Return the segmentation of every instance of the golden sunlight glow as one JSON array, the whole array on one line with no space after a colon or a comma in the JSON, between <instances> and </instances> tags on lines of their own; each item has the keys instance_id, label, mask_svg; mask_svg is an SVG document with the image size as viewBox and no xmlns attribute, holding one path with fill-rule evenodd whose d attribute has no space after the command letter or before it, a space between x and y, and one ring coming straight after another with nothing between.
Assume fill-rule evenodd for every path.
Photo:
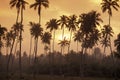
<instances>
[{"instance_id":1,"label":"golden sunlight glow","mask_svg":"<svg viewBox=\"0 0 120 80\"><path fill-rule=\"evenodd\" d=\"M62 34L59 34L56 36L58 41L61 40L62 40ZM64 34L64 39L65 37L68 41L69 40L69 36L71 35L67 34Z\"/></svg>"},{"instance_id":2,"label":"golden sunlight glow","mask_svg":"<svg viewBox=\"0 0 120 80\"><path fill-rule=\"evenodd\" d=\"M90 1L96 4L99 4L103 1L101 0L92 0Z\"/></svg>"}]
</instances>

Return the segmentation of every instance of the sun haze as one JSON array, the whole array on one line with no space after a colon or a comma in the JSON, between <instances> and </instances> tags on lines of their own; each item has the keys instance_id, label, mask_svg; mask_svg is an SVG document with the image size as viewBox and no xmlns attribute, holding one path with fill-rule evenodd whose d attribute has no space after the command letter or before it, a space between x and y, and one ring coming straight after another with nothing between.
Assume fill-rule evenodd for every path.
<instances>
[{"instance_id":1,"label":"sun haze","mask_svg":"<svg viewBox=\"0 0 120 80\"><path fill-rule=\"evenodd\" d=\"M81 13L85 13L88 12L92 10L96 10L101 13L101 18L103 19L104 23L101 25L108 24L108 15L106 11L106 13L102 13L100 4L102 0L49 0L50 4L48 9L46 9L42 7L41 15L41 19L42 25L41 25L44 29L45 30L46 30L46 26L45 25L47 21L48 21L52 18L54 18L59 19L61 15L65 15L69 16L73 14L76 14L78 17ZM29 5L26 6L26 10L24 12L24 25L23 40L22 51L26 51L27 52L29 51L29 47L30 33L29 28L30 30L29 22L31 21L38 22L38 17L37 10L35 11L34 9L30 9L29 6L32 2L33 4L35 0L25 0L28 1ZM15 23L16 17L16 10L15 8L11 9L10 10L9 1L11 0L0 0L0 24L3 26L7 27L9 30L11 26ZM114 11L113 12L113 16L111 18L111 26L112 26L115 33L114 39L115 37L116 39L116 34L118 34L120 29L120 12ZM60 33L59 29L56 33L56 37L58 37L56 41L57 42L58 42L59 39L61 39L61 35L57 33ZM43 50L43 45L41 46L40 42L42 41L39 41L40 46L39 47L38 52L41 53L42 53L44 49ZM69 37L69 32L67 32L66 34L65 32L65 36L69 38L68 35ZM57 45L58 43L55 43L57 51L58 49L59 51L58 47L61 47ZM73 49L77 46L73 44L72 45L72 49Z\"/></svg>"}]
</instances>

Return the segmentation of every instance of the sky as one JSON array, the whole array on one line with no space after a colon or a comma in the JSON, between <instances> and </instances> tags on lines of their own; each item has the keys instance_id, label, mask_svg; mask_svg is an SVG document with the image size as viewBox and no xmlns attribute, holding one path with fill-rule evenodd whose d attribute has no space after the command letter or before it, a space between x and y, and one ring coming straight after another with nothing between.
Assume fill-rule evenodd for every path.
<instances>
[{"instance_id":1,"label":"sky","mask_svg":"<svg viewBox=\"0 0 120 80\"><path fill-rule=\"evenodd\" d=\"M42 26L45 30L46 26L44 25L52 18L60 19L58 18L62 15L66 15L69 16L73 14L76 14L78 16L83 13L86 13L92 11L90 10L95 10L100 13L101 13L101 18L103 19L104 23L100 24L103 25L108 24L108 15L106 11L106 13L102 13L101 9L101 5L99 4L103 1L101 0L49 0L49 8L46 9L42 7L42 11L41 15L42 17L41 21ZM24 12L24 20L23 22L24 26L23 39L22 52L27 51L25 52L29 53L30 35L30 33L29 28L30 30L29 22L31 21L38 22L38 16L37 11L33 10L35 9L30 9L29 6L31 4L34 3L35 0L25 0L30 4L28 5L26 6L26 10ZM0 24L3 26L8 28L8 30L10 29L15 22L16 20L16 10L15 8L11 9L9 5L10 0L0 0ZM120 33L120 8L118 12L114 10L113 9L113 14L111 18L111 25L115 33L113 39L115 39L117 34ZM56 44L55 46L56 50L60 51L60 46L57 45L59 40L60 38L61 40L61 30L57 30L56 33ZM43 49L44 45L42 44L40 40L39 41L38 54L43 53L44 50ZM76 50L76 45L72 40L71 48ZM69 33L66 29L65 31L65 35L68 39L69 37ZM113 46L113 42L112 40L112 44ZM120 5L120 2L119 3Z\"/></svg>"}]
</instances>

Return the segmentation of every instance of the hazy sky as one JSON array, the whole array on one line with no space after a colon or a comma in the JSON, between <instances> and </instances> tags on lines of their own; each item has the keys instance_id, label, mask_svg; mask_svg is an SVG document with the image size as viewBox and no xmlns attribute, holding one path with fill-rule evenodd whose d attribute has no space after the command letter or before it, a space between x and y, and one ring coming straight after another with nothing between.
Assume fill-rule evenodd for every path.
<instances>
[{"instance_id":1,"label":"hazy sky","mask_svg":"<svg viewBox=\"0 0 120 80\"><path fill-rule=\"evenodd\" d=\"M101 11L101 7L100 4L101 0L49 0L50 4L48 9L42 8L42 27L45 28L45 23L51 19L52 18L57 18L58 20L59 16L60 16L64 14L65 15L69 15L67 16L74 14L78 15L77 16L81 14L81 13L85 13L90 11L93 10L97 10L100 14L101 12L101 18L103 19L104 23L100 25L108 24L108 14L106 13L103 14ZM11 9L10 8L9 4L10 0L0 0L0 24L3 26L8 28L9 30L11 26L15 23L16 17L16 10L15 8ZM23 37L24 41L23 39L22 51L30 52L29 51L30 34L29 29L29 22L31 21L38 22L38 16L37 11L32 10L34 9L29 9L29 4L28 6L27 4L26 9L24 12L24 30ZM120 33L120 11L118 12L114 10L113 11L113 15L111 19L111 26L112 26L115 33L114 38L116 38L116 34ZM57 38L56 43L57 45L59 38L60 40L60 36L61 32L59 29L56 34L56 38ZM38 51L39 53L43 52L43 44L39 42L39 46ZM76 44L74 43L72 43L72 48L76 50ZM25 0L30 4L34 2L34 0ZM69 35L66 29L66 37L69 37ZM60 47L58 46L55 47L59 50L60 50Z\"/></svg>"}]
</instances>

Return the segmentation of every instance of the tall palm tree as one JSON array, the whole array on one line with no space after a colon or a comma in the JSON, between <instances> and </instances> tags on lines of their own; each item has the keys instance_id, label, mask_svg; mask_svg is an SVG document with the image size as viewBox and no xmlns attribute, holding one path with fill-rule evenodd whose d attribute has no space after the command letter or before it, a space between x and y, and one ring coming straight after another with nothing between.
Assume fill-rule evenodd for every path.
<instances>
[{"instance_id":1,"label":"tall palm tree","mask_svg":"<svg viewBox=\"0 0 120 80\"><path fill-rule=\"evenodd\" d=\"M63 29L62 35L62 39L64 39L64 30L66 25L67 27L68 17L64 15L62 15L61 17L60 15L60 18L59 22L61 26L61 29Z\"/></svg>"},{"instance_id":2,"label":"tall palm tree","mask_svg":"<svg viewBox=\"0 0 120 80\"><path fill-rule=\"evenodd\" d=\"M67 27L70 32L70 43L68 49L68 54L70 49L71 44L72 32L75 31L76 31L76 27L78 27L77 18L77 16L76 15L73 15L69 16L68 20L68 24Z\"/></svg>"},{"instance_id":3,"label":"tall palm tree","mask_svg":"<svg viewBox=\"0 0 120 80\"><path fill-rule=\"evenodd\" d=\"M7 30L4 26L3 28L0 24L0 55L2 53L1 50L1 48L3 47L3 43L2 40L5 35L5 33Z\"/></svg>"},{"instance_id":4,"label":"tall palm tree","mask_svg":"<svg viewBox=\"0 0 120 80\"><path fill-rule=\"evenodd\" d=\"M118 11L118 7L120 7L118 3L120 1L118 0L102 0L101 6L102 10L103 13L107 11L109 15L109 26L110 24L110 19L112 15L112 8L113 8L117 11Z\"/></svg>"},{"instance_id":5,"label":"tall palm tree","mask_svg":"<svg viewBox=\"0 0 120 80\"><path fill-rule=\"evenodd\" d=\"M82 51L85 47L85 52L86 50L89 46L87 43L88 43L88 40L89 42L91 37L94 33L94 31L99 31L97 26L100 26L100 22L103 22L101 18L100 17L100 13L97 13L96 11L92 11L90 12L85 14L85 13L80 15L80 17L78 23L82 24L80 26L80 30L83 34L83 36L82 43L83 41L82 46Z\"/></svg>"},{"instance_id":6,"label":"tall palm tree","mask_svg":"<svg viewBox=\"0 0 120 80\"><path fill-rule=\"evenodd\" d=\"M20 74L20 78L22 75L21 70L22 72L21 59L21 53L22 39L22 29L23 25L22 24L23 22L23 10L25 10L25 5L28 4L25 0L11 0L10 2L10 6L11 8L16 7L17 11L17 12L16 25L18 23L20 11L21 13L21 22L20 20L22 27L21 25L21 27L19 32L20 36L19 35L20 39L20 45L19 47L20 51L19 58L19 62Z\"/></svg>"},{"instance_id":7,"label":"tall palm tree","mask_svg":"<svg viewBox=\"0 0 120 80\"><path fill-rule=\"evenodd\" d=\"M64 50L66 46L69 46L69 41L65 39L67 38L65 36L63 40L59 40L61 41L58 43L61 47L61 54L64 54Z\"/></svg>"},{"instance_id":8,"label":"tall palm tree","mask_svg":"<svg viewBox=\"0 0 120 80\"><path fill-rule=\"evenodd\" d=\"M38 9L39 20L39 24L41 24L41 12L42 6L46 8L50 7L49 6L49 1L47 0L35 0L35 3L31 4L30 7L30 8L34 8L35 10Z\"/></svg>"},{"instance_id":9,"label":"tall palm tree","mask_svg":"<svg viewBox=\"0 0 120 80\"><path fill-rule=\"evenodd\" d=\"M75 42L77 42L77 53L78 51L78 42L81 42L82 40L83 35L81 31L79 30L76 32L75 32L73 37Z\"/></svg>"},{"instance_id":10,"label":"tall palm tree","mask_svg":"<svg viewBox=\"0 0 120 80\"><path fill-rule=\"evenodd\" d=\"M10 62L13 49L16 38L20 36L19 35L20 28L24 27L20 24L22 23L17 23L15 24L11 27L10 35L11 34L12 41L9 55L7 63L7 72L9 72L9 64Z\"/></svg>"},{"instance_id":11,"label":"tall palm tree","mask_svg":"<svg viewBox=\"0 0 120 80\"><path fill-rule=\"evenodd\" d=\"M20 12L21 9L21 21L23 21L23 10L25 10L25 5L28 4L26 1L22 0L11 0L9 4L10 4L10 8L16 7L17 11L17 15L16 22L17 23L19 18Z\"/></svg>"},{"instance_id":12,"label":"tall palm tree","mask_svg":"<svg viewBox=\"0 0 120 80\"><path fill-rule=\"evenodd\" d=\"M47 32L45 32L41 38L43 44L44 42L45 46L45 49L47 49L47 44L48 44L50 48L50 42L52 38L52 37L51 33Z\"/></svg>"},{"instance_id":13,"label":"tall palm tree","mask_svg":"<svg viewBox=\"0 0 120 80\"><path fill-rule=\"evenodd\" d=\"M117 51L120 52L120 33L119 33L116 40L115 41L115 46L117 47Z\"/></svg>"},{"instance_id":14,"label":"tall palm tree","mask_svg":"<svg viewBox=\"0 0 120 80\"><path fill-rule=\"evenodd\" d=\"M104 25L101 33L102 33L102 42L101 43L104 48L104 54L106 50L106 47L110 47L111 52L112 54L111 41L111 37L113 37L113 33L114 33L112 29L113 28L108 25Z\"/></svg>"},{"instance_id":15,"label":"tall palm tree","mask_svg":"<svg viewBox=\"0 0 120 80\"><path fill-rule=\"evenodd\" d=\"M30 27L30 32L34 39L34 52L35 56L34 63L36 68L37 60L37 54L38 42L38 38L42 36L43 35L42 31L43 33L43 27L42 29L39 23L30 22L29 25L30 23L31 29ZM35 72L36 74L36 69ZM34 73L34 75L35 75L35 74Z\"/></svg>"},{"instance_id":16,"label":"tall palm tree","mask_svg":"<svg viewBox=\"0 0 120 80\"><path fill-rule=\"evenodd\" d=\"M114 42L115 47L116 46L117 53L120 57L120 33L119 33L116 40Z\"/></svg>"},{"instance_id":17,"label":"tall palm tree","mask_svg":"<svg viewBox=\"0 0 120 80\"><path fill-rule=\"evenodd\" d=\"M8 50L11 46L12 42L12 31L8 31L10 32L7 32L5 36L6 46L6 55L8 55Z\"/></svg>"},{"instance_id":18,"label":"tall palm tree","mask_svg":"<svg viewBox=\"0 0 120 80\"><path fill-rule=\"evenodd\" d=\"M54 51L54 46L55 36L55 32L58 28L59 24L59 21L56 19L51 19L50 21L46 23L46 27L47 25L46 29L50 29L50 32L54 31L53 32L53 53Z\"/></svg>"}]
</instances>

